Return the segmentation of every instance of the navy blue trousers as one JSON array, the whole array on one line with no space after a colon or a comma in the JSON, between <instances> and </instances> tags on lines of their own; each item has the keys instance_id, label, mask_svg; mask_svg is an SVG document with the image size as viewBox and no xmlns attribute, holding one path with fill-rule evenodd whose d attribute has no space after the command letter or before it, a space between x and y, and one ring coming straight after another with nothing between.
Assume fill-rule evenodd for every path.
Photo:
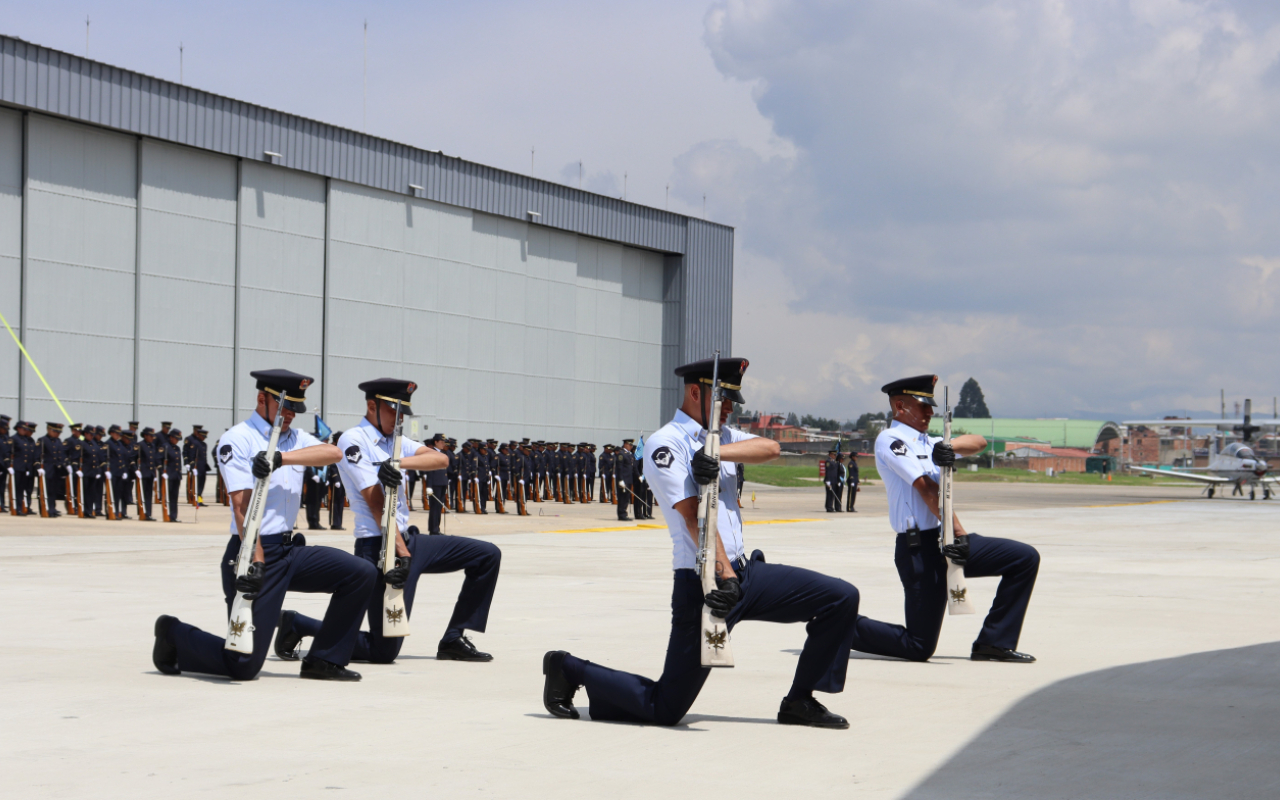
<instances>
[{"instance_id":1,"label":"navy blue trousers","mask_svg":"<svg viewBox=\"0 0 1280 800\"><path fill-rule=\"evenodd\" d=\"M170 635L178 651L178 663L181 670L227 676L236 680L251 680L258 674L267 656L278 621L286 592L328 593L332 595L323 623L318 625L310 655L340 665L349 663L355 636L376 580L376 570L367 562L343 551L328 547L302 546L284 547L282 534L261 537L267 566L263 589L253 603L254 651L248 655L225 649L225 639L180 621L172 626ZM228 615L234 598L235 564L240 548L240 537L231 535L221 563L222 580Z\"/></svg>"},{"instance_id":2,"label":"navy blue trousers","mask_svg":"<svg viewBox=\"0 0 1280 800\"><path fill-rule=\"evenodd\" d=\"M914 548L907 546L907 534L898 534L894 559L905 593L905 626L858 617L852 649L862 652L917 661L927 661L935 652L947 605L946 561L938 545L937 529L921 532L921 546ZM994 602L974 643L1009 649L1016 649L1038 571L1039 554L1033 547L1013 540L987 537L969 533L970 555L964 570L966 578L1001 576Z\"/></svg>"},{"instance_id":3,"label":"navy blue trousers","mask_svg":"<svg viewBox=\"0 0 1280 800\"><path fill-rule=\"evenodd\" d=\"M798 661L791 692L841 692L844 687L853 628L860 598L857 589L845 581L805 569L766 563L758 550L739 572L743 595L726 620L731 631L739 621L752 620L781 623L806 622L807 639ZM695 701L711 669L700 666L703 595L700 578L693 569L675 570L672 597L672 625L663 673L657 681L605 667L569 655L564 661L567 678L585 687L592 720L626 721L670 726L679 723Z\"/></svg>"},{"instance_id":4,"label":"navy blue trousers","mask_svg":"<svg viewBox=\"0 0 1280 800\"><path fill-rule=\"evenodd\" d=\"M485 631L500 568L501 553L498 547L486 541L450 536L433 536L411 533L403 536L411 554L410 573L405 585L404 598L407 611L411 618L419 575L465 571L465 577L446 632L440 643L444 644L460 638L465 630ZM369 632L359 631L354 640L353 660L377 663L392 663L398 655L406 637L383 638L382 633L382 607L385 584L376 566L381 552L381 536L356 539L355 555L374 567L375 579L368 602ZM304 636L318 636L320 622L297 613L294 623L296 631Z\"/></svg>"}]
</instances>

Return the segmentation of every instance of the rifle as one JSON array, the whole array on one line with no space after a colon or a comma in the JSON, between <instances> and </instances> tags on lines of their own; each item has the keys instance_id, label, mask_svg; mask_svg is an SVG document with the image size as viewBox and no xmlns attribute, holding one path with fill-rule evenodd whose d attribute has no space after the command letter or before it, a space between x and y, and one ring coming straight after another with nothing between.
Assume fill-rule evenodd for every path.
<instances>
[{"instance_id":1,"label":"rifle","mask_svg":"<svg viewBox=\"0 0 1280 800\"><path fill-rule=\"evenodd\" d=\"M719 475L701 488L698 525L699 535L699 547L697 558L704 596L717 589L715 574L717 532L719 502ZM701 663L703 667L734 667L734 662L726 620L715 616L704 603L702 612ZM722 403L722 391L718 378L720 354L718 350L714 354L712 389L713 395L710 418L706 420L708 431L703 451L706 455L719 460L721 428L720 419Z\"/></svg>"},{"instance_id":2,"label":"rifle","mask_svg":"<svg viewBox=\"0 0 1280 800\"><path fill-rule=\"evenodd\" d=\"M480 494L480 486L477 472L477 474L473 476L470 489L473 503L473 509L475 514L482 514L479 503L481 495Z\"/></svg>"},{"instance_id":3,"label":"rifle","mask_svg":"<svg viewBox=\"0 0 1280 800\"><path fill-rule=\"evenodd\" d=\"M169 508L168 475L167 465L168 457L168 444L167 438L163 445L165 454L161 472L154 484L158 487L159 497L162 508L162 520L166 522L171 522L171 516Z\"/></svg>"},{"instance_id":4,"label":"rifle","mask_svg":"<svg viewBox=\"0 0 1280 800\"><path fill-rule=\"evenodd\" d=\"M64 479L65 501L66 512L68 516L72 516L76 514L75 489L73 478L75 469L69 464L67 466L67 474Z\"/></svg>"},{"instance_id":5,"label":"rifle","mask_svg":"<svg viewBox=\"0 0 1280 800\"><path fill-rule=\"evenodd\" d=\"M38 496L40 515L43 519L50 517L50 504L46 491L46 486L43 463L44 445L41 438L40 451L40 459L37 463L36 471L37 477Z\"/></svg>"},{"instance_id":6,"label":"rifle","mask_svg":"<svg viewBox=\"0 0 1280 800\"><path fill-rule=\"evenodd\" d=\"M455 490L454 494L455 504L455 511L461 513L465 513L465 497L463 479L460 473L455 479Z\"/></svg>"},{"instance_id":7,"label":"rifle","mask_svg":"<svg viewBox=\"0 0 1280 800\"><path fill-rule=\"evenodd\" d=\"M259 533L265 510L271 477L270 473L264 478L256 479L244 520L241 547L237 558L235 575L237 579L244 576L252 565L259 538ZM228 624L225 649L245 654L253 653L253 601L246 598L242 592L237 591L233 599ZM281 391L278 397L277 410L265 453L268 464L273 463L281 433L286 392Z\"/></svg>"},{"instance_id":8,"label":"rifle","mask_svg":"<svg viewBox=\"0 0 1280 800\"><path fill-rule=\"evenodd\" d=\"M963 568L946 558L947 566L948 614L974 614L975 610L967 595L967 587ZM954 543L953 477L954 467L941 467L941 492L942 536L940 540L940 548ZM950 446L952 417L949 402L949 390L944 386L944 410L943 441Z\"/></svg>"},{"instance_id":9,"label":"rifle","mask_svg":"<svg viewBox=\"0 0 1280 800\"><path fill-rule=\"evenodd\" d=\"M500 474L494 474L491 479L491 493L494 496L496 513L505 514L504 493ZM493 488L496 487L496 492Z\"/></svg>"},{"instance_id":10,"label":"rifle","mask_svg":"<svg viewBox=\"0 0 1280 800\"><path fill-rule=\"evenodd\" d=\"M84 518L84 508L85 504L84 491L84 479L83 475L84 465L84 448L82 447L79 467L76 471L76 484L78 488L76 499L76 510L77 514L80 518Z\"/></svg>"},{"instance_id":11,"label":"rifle","mask_svg":"<svg viewBox=\"0 0 1280 800\"><path fill-rule=\"evenodd\" d=\"M113 484L113 477L109 469L103 471L104 477L104 485L106 512L107 519L113 521L118 519L115 513L114 505L115 495Z\"/></svg>"},{"instance_id":12,"label":"rifle","mask_svg":"<svg viewBox=\"0 0 1280 800\"><path fill-rule=\"evenodd\" d=\"M396 568L396 545L398 533L398 506L401 484L384 488L382 528L382 551L380 557L380 568L383 575ZM383 607L382 636L390 638L406 637L410 634L408 612L405 604L403 587L397 589L388 582L384 588ZM402 405L397 402L394 432L393 447L390 459L392 466L398 471L401 463L403 422Z\"/></svg>"},{"instance_id":13,"label":"rifle","mask_svg":"<svg viewBox=\"0 0 1280 800\"><path fill-rule=\"evenodd\" d=\"M194 464L189 464L188 469L186 492L188 504L193 506L197 505L196 484L196 470Z\"/></svg>"},{"instance_id":14,"label":"rifle","mask_svg":"<svg viewBox=\"0 0 1280 800\"><path fill-rule=\"evenodd\" d=\"M152 517L145 511L143 487L142 484L143 479L141 469L135 470L137 480L135 484L135 501L137 505L140 520L148 520Z\"/></svg>"},{"instance_id":15,"label":"rifle","mask_svg":"<svg viewBox=\"0 0 1280 800\"><path fill-rule=\"evenodd\" d=\"M526 505L526 486L525 481L522 476L517 482L513 473L511 484L515 489L514 494L517 506L517 511L519 516L528 516L529 514ZM523 470L521 473L523 477Z\"/></svg>"},{"instance_id":16,"label":"rifle","mask_svg":"<svg viewBox=\"0 0 1280 800\"><path fill-rule=\"evenodd\" d=\"M14 484L16 480L16 474L11 466L6 468L8 472L8 479L6 483L10 515L15 516L20 515L15 501L15 495Z\"/></svg>"}]
</instances>

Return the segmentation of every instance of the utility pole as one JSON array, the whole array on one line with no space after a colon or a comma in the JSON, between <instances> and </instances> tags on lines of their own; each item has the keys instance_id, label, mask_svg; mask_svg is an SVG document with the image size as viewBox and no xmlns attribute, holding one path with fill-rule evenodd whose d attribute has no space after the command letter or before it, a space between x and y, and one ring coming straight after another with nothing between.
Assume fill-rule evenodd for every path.
<instances>
[{"instance_id":1,"label":"utility pole","mask_svg":"<svg viewBox=\"0 0 1280 800\"><path fill-rule=\"evenodd\" d=\"M90 19L88 15L86 17L86 38L85 53L85 57L88 58L89 52L89 39Z\"/></svg>"},{"instance_id":2,"label":"utility pole","mask_svg":"<svg viewBox=\"0 0 1280 800\"><path fill-rule=\"evenodd\" d=\"M180 42L180 79L179 83L184 85L184 46L182 42Z\"/></svg>"},{"instance_id":3,"label":"utility pole","mask_svg":"<svg viewBox=\"0 0 1280 800\"><path fill-rule=\"evenodd\" d=\"M583 186L583 163L581 159L579 162L579 189L581 190Z\"/></svg>"},{"instance_id":4,"label":"utility pole","mask_svg":"<svg viewBox=\"0 0 1280 800\"><path fill-rule=\"evenodd\" d=\"M624 187L623 200L625 201L627 198L627 189L628 173L624 171Z\"/></svg>"},{"instance_id":5,"label":"utility pole","mask_svg":"<svg viewBox=\"0 0 1280 800\"><path fill-rule=\"evenodd\" d=\"M665 196L664 203L664 210L669 210L669 190L670 188L669 183L666 186Z\"/></svg>"},{"instance_id":6,"label":"utility pole","mask_svg":"<svg viewBox=\"0 0 1280 800\"><path fill-rule=\"evenodd\" d=\"M362 130L367 133L367 31L368 27L367 18L364 21L364 41L363 45L364 49L363 60L363 84L362 107Z\"/></svg>"},{"instance_id":7,"label":"utility pole","mask_svg":"<svg viewBox=\"0 0 1280 800\"><path fill-rule=\"evenodd\" d=\"M706 195L704 192L703 199L703 216L704 222L707 218L707 214L706 209L707 205L706 200Z\"/></svg>"},{"instance_id":8,"label":"utility pole","mask_svg":"<svg viewBox=\"0 0 1280 800\"><path fill-rule=\"evenodd\" d=\"M530 175L532 179L534 177L535 169L535 159L536 147L531 147L531 168Z\"/></svg>"}]
</instances>

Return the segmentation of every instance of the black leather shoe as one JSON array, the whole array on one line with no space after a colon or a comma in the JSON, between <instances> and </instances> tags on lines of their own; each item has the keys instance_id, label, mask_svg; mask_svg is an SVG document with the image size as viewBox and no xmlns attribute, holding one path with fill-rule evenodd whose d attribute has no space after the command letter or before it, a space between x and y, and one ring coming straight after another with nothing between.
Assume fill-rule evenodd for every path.
<instances>
[{"instance_id":1,"label":"black leather shoe","mask_svg":"<svg viewBox=\"0 0 1280 800\"><path fill-rule=\"evenodd\" d=\"M995 661L1011 663L1034 663L1037 659L1031 655L1014 650L974 643L971 654L971 661Z\"/></svg>"},{"instance_id":2,"label":"black leather shoe","mask_svg":"<svg viewBox=\"0 0 1280 800\"><path fill-rule=\"evenodd\" d=\"M307 530L325 530L324 526L316 524L318 525L309 525Z\"/></svg>"},{"instance_id":3,"label":"black leather shoe","mask_svg":"<svg viewBox=\"0 0 1280 800\"><path fill-rule=\"evenodd\" d=\"M297 661L300 657L298 649L303 636L295 631L293 624L296 612L291 610L286 610L281 613L274 641L274 652L280 659L288 661Z\"/></svg>"},{"instance_id":4,"label":"black leather shoe","mask_svg":"<svg viewBox=\"0 0 1280 800\"><path fill-rule=\"evenodd\" d=\"M467 637L463 636L449 642L438 645L437 660L450 660L474 662L486 662L494 660L492 655L477 650L472 642Z\"/></svg>"},{"instance_id":5,"label":"black leather shoe","mask_svg":"<svg viewBox=\"0 0 1280 800\"><path fill-rule=\"evenodd\" d=\"M572 684L565 675L563 669L563 662L568 653L564 651L549 651L544 655L543 672L545 676L543 698L545 709L555 717L571 719L580 719L579 713L573 705L573 699L578 687Z\"/></svg>"},{"instance_id":6,"label":"black leather shoe","mask_svg":"<svg viewBox=\"0 0 1280 800\"><path fill-rule=\"evenodd\" d=\"M792 701L784 698L781 704L777 719L780 724L789 725L800 725L814 727L834 729L849 729L849 722L843 717L832 713L814 698L809 697L801 700Z\"/></svg>"},{"instance_id":7,"label":"black leather shoe","mask_svg":"<svg viewBox=\"0 0 1280 800\"><path fill-rule=\"evenodd\" d=\"M169 631L172 624L178 622L177 618L161 614L157 619L154 627L155 641L153 648L153 664L162 674L173 675L180 674L181 670L178 665L178 651L169 638Z\"/></svg>"},{"instance_id":8,"label":"black leather shoe","mask_svg":"<svg viewBox=\"0 0 1280 800\"><path fill-rule=\"evenodd\" d=\"M305 679L353 682L361 680L361 675L342 666L317 658L308 657L303 659L300 672L300 677Z\"/></svg>"},{"instance_id":9,"label":"black leather shoe","mask_svg":"<svg viewBox=\"0 0 1280 800\"><path fill-rule=\"evenodd\" d=\"M622 517L618 517L618 521L631 521L631 518L627 516L620 516Z\"/></svg>"}]
</instances>

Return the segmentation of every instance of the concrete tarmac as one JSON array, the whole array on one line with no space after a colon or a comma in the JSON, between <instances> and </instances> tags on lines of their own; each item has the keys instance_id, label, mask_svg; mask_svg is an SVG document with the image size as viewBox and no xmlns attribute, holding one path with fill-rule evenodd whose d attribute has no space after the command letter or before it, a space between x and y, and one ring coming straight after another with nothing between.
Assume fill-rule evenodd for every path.
<instances>
[{"instance_id":1,"label":"concrete tarmac","mask_svg":"<svg viewBox=\"0 0 1280 800\"><path fill-rule=\"evenodd\" d=\"M490 539L503 549L503 569L488 631L473 638L496 657L489 665L436 661L433 656L461 577L424 576L405 653L394 665L352 665L365 676L357 685L299 681L297 664L269 658L260 679L242 684L201 675L161 676L150 663L153 619L164 612L216 631L226 624L217 571L230 517L226 508L181 509L182 524L0 517L0 598L10 610L0 666L6 678L1 760L7 790L17 797L374 796L390 791L443 796L647 798L662 794L727 793L737 797L1273 798L1280 795L1280 584L1275 575L1276 502L1199 499L1195 488L958 484L957 505L971 530L1028 541L1042 552L1041 574L1020 647L1041 659L1034 665L977 664L966 659L981 616L947 619L936 658L922 665L853 655L845 693L819 698L853 723L847 732L777 726L774 718L804 639L803 626L744 623L733 634L737 668L715 672L684 722L673 729L552 719L541 707L541 656L559 647L604 664L658 677L669 625L670 544L665 527L616 522L613 506L539 504L543 517L452 515L447 532ZM901 622L902 602L881 490L868 486L855 514L823 514L821 490L747 487L747 548L762 548L769 559L845 577L862 591L861 614ZM325 597L291 594L285 606L322 614ZM309 544L351 548L350 533L313 532ZM991 603L995 581L969 582L980 609Z\"/></svg>"}]
</instances>

